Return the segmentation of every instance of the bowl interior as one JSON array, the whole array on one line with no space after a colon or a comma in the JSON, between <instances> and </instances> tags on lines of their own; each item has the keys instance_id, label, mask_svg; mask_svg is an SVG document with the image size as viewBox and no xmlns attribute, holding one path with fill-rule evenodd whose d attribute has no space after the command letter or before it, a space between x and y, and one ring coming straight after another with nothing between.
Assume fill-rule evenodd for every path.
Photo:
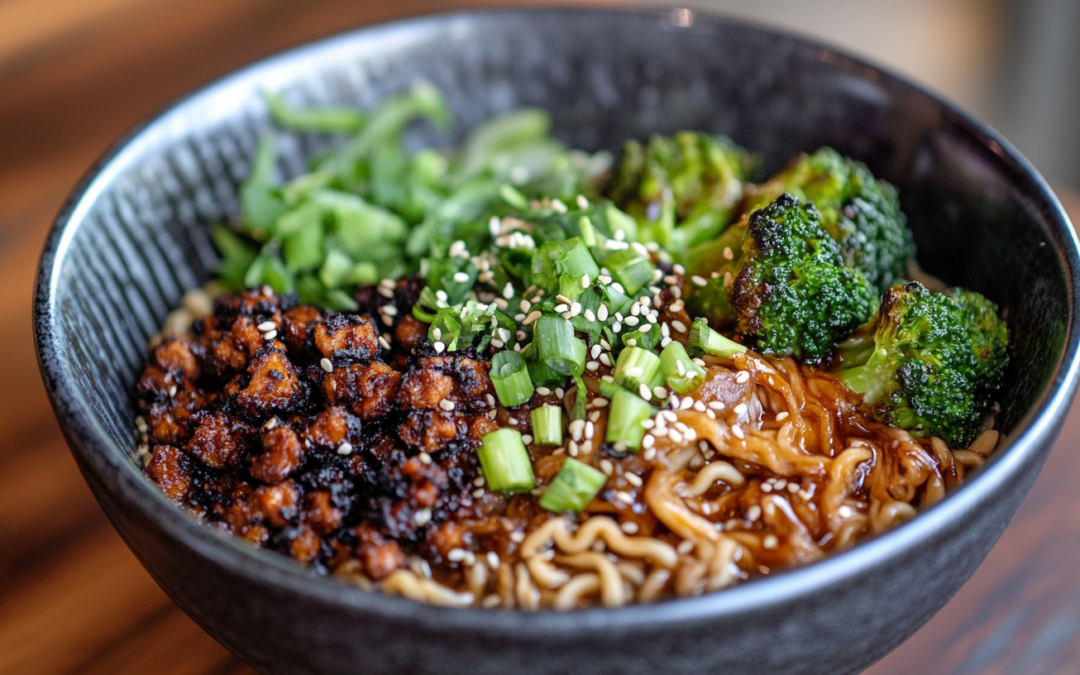
<instances>
[{"instance_id":1,"label":"bowl interior","mask_svg":"<svg viewBox=\"0 0 1080 675\"><path fill-rule=\"evenodd\" d=\"M899 186L925 268L948 282L981 291L1001 305L1016 339L1002 396L1000 426L1008 435L1022 432L1049 391L1071 343L1075 243L1059 206L1027 164L989 131L909 85L828 50L738 24L698 16L691 26L674 25L666 14L564 11L488 12L421 19L331 39L258 64L185 99L123 141L81 185L61 214L44 253L36 307L38 343L47 385L87 462L135 477L149 499L162 500L129 457L134 447L132 387L144 363L145 344L186 290L208 280L216 259L206 228L238 212L236 193L267 117L259 89L278 90L295 104L347 103L367 107L423 78L442 90L456 119L455 132L445 136L422 124L410 130L409 143L446 145L490 115L522 106L540 106L552 112L556 134L573 147L616 150L626 138L691 129L723 133L764 155L766 173L781 167L793 154L827 145L867 163L874 172ZM335 138L281 133L281 175L299 174L313 155Z\"/></svg>"}]
</instances>

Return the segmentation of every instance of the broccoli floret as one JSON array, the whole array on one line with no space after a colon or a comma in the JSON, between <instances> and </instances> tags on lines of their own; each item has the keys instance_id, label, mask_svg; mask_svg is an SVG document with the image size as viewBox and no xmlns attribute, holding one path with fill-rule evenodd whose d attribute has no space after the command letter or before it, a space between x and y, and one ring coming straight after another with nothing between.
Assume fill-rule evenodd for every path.
<instances>
[{"instance_id":1,"label":"broccoli floret","mask_svg":"<svg viewBox=\"0 0 1080 675\"><path fill-rule=\"evenodd\" d=\"M981 419L992 403L992 394L1000 384L1007 360L1008 328L998 315L996 306L978 293L956 289L950 295L930 292L917 281L888 289L878 312L870 325L873 330L873 349L841 349L846 361L838 373L840 380L864 397L864 403L879 421L906 429L915 436L936 435L954 448L968 447L979 430ZM860 341L858 333L852 340Z\"/></svg>"},{"instance_id":2,"label":"broccoli floret","mask_svg":"<svg viewBox=\"0 0 1080 675\"><path fill-rule=\"evenodd\" d=\"M724 229L742 199L745 183L757 169L758 159L726 137L684 130L672 136L653 135L645 145L633 139L625 144L606 191L607 196L641 223L643 240L655 241L679 256L693 246L712 239Z\"/></svg>"},{"instance_id":3,"label":"broccoli floret","mask_svg":"<svg viewBox=\"0 0 1080 675\"><path fill-rule=\"evenodd\" d=\"M864 164L844 157L827 146L810 155L801 155L779 174L761 186L748 188L748 211L764 206L785 192L813 202L820 212L822 225L840 244L845 265L860 272L882 292L893 285L905 281L905 268L914 255L914 243L904 215L900 208L896 187L884 181L876 179Z\"/></svg>"},{"instance_id":4,"label":"broccoli floret","mask_svg":"<svg viewBox=\"0 0 1080 675\"><path fill-rule=\"evenodd\" d=\"M823 359L832 353L837 340L845 337L872 315L876 306L875 290L860 273L845 267L839 253L839 246L820 225L817 209L809 202L800 203L796 197L785 193L774 202L731 227L709 246L709 252L696 259L695 273L689 286L689 304L693 312L707 316L713 324L723 326L734 321L736 329L749 338L756 348L766 353L797 356L810 361Z\"/></svg>"}]
</instances>

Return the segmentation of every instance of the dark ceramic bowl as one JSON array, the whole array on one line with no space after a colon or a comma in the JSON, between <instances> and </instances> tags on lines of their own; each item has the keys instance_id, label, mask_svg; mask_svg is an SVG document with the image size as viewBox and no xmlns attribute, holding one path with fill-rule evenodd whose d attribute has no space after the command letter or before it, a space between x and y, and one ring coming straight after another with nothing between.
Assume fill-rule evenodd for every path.
<instances>
[{"instance_id":1,"label":"dark ceramic bowl","mask_svg":"<svg viewBox=\"0 0 1080 675\"><path fill-rule=\"evenodd\" d=\"M75 458L100 504L141 562L176 603L217 640L266 673L472 673L853 673L882 657L929 619L969 577L1004 530L1047 457L1077 384L1077 241L1056 198L1033 168L996 133L908 83L826 48L761 29L684 12L557 11L478 12L425 18L352 32L259 63L187 97L118 143L80 184L61 212L44 248L36 290L35 331L42 375ZM132 462L133 384L142 367L145 344L184 291L207 280L215 260L206 225L237 212L236 192L267 114L258 89L282 90L293 102L370 104L421 78L444 91L462 132L488 116L526 104L550 109L558 135L573 146L616 149L624 139L687 128L721 132L764 154L767 170L775 170L795 153L830 144L899 186L925 268L949 282L977 289L1001 304L1016 338L999 420L1008 440L981 471L946 499L895 531L811 566L770 576L716 594L647 606L539 614L432 607L343 585L199 525L165 499ZM295 174L330 138L285 136L282 170ZM451 142L421 127L410 138L414 144Z\"/></svg>"}]
</instances>

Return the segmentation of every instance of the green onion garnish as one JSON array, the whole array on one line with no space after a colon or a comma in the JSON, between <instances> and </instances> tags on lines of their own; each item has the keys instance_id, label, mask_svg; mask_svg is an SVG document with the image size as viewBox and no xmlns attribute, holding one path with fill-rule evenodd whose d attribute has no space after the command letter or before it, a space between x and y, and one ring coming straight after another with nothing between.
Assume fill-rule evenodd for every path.
<instances>
[{"instance_id":1,"label":"green onion garnish","mask_svg":"<svg viewBox=\"0 0 1080 675\"><path fill-rule=\"evenodd\" d=\"M614 393L611 403L605 442L615 444L618 449L623 444L626 450L636 451L639 447L645 432L642 423L656 415L657 409L636 395L624 389L620 389Z\"/></svg>"},{"instance_id":2,"label":"green onion garnish","mask_svg":"<svg viewBox=\"0 0 1080 675\"><path fill-rule=\"evenodd\" d=\"M546 316L536 320L534 327L535 343L537 347L537 357L553 371L565 376L583 373L585 364L587 348L584 341L574 336L574 326L568 321L559 317Z\"/></svg>"},{"instance_id":3,"label":"green onion garnish","mask_svg":"<svg viewBox=\"0 0 1080 675\"><path fill-rule=\"evenodd\" d=\"M747 351L746 347L731 340L709 327L705 318L698 318L693 321L688 344L691 353L698 355L705 353L724 358L730 359L734 354Z\"/></svg>"},{"instance_id":4,"label":"green onion garnish","mask_svg":"<svg viewBox=\"0 0 1080 675\"><path fill-rule=\"evenodd\" d=\"M655 269L654 264L647 258L632 248L615 251L604 259L605 267L610 270L614 280L621 284L627 293L635 294L652 280Z\"/></svg>"},{"instance_id":5,"label":"green onion garnish","mask_svg":"<svg viewBox=\"0 0 1080 675\"><path fill-rule=\"evenodd\" d=\"M535 486L535 478L530 458L518 431L508 428L503 428L486 435L481 439L481 446L477 451L485 478L491 490L509 495L530 490Z\"/></svg>"},{"instance_id":6,"label":"green onion garnish","mask_svg":"<svg viewBox=\"0 0 1080 675\"><path fill-rule=\"evenodd\" d=\"M705 371L690 359L684 347L681 343L673 341L664 348L660 355L661 371L668 387L679 394L686 394L699 386L704 381Z\"/></svg>"},{"instance_id":7,"label":"green onion garnish","mask_svg":"<svg viewBox=\"0 0 1080 675\"><path fill-rule=\"evenodd\" d=\"M560 514L570 511L579 512L585 509L588 503L596 496L606 483L607 477L604 473L582 462L568 457L560 470L539 501L539 505L544 509Z\"/></svg>"},{"instance_id":8,"label":"green onion garnish","mask_svg":"<svg viewBox=\"0 0 1080 675\"><path fill-rule=\"evenodd\" d=\"M531 418L534 441L537 445L548 446L562 446L562 408L555 406L546 405L535 409L531 413Z\"/></svg>"},{"instance_id":9,"label":"green onion garnish","mask_svg":"<svg viewBox=\"0 0 1080 675\"><path fill-rule=\"evenodd\" d=\"M636 392L643 385L650 388L657 385L662 381L660 371L661 366L660 359L655 353L636 347L627 347L620 353L614 373L614 377L618 383Z\"/></svg>"},{"instance_id":10,"label":"green onion garnish","mask_svg":"<svg viewBox=\"0 0 1080 675\"><path fill-rule=\"evenodd\" d=\"M523 404L531 398L535 390L525 362L519 354L509 350L499 352L492 357L490 376L500 404L506 407L513 407Z\"/></svg>"}]
</instances>

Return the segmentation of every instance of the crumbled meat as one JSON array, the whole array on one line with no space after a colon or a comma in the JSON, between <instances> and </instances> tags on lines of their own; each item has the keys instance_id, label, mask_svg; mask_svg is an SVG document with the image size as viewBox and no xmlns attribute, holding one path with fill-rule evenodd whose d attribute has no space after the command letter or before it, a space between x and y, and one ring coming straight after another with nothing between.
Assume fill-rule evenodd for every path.
<instances>
[{"instance_id":1,"label":"crumbled meat","mask_svg":"<svg viewBox=\"0 0 1080 675\"><path fill-rule=\"evenodd\" d=\"M401 374L382 363L374 362L367 366L355 365L338 368L324 378L323 385L324 394L331 405L348 405L355 414L367 420L385 416L392 410L397 393Z\"/></svg>"},{"instance_id":2,"label":"crumbled meat","mask_svg":"<svg viewBox=\"0 0 1080 675\"><path fill-rule=\"evenodd\" d=\"M263 431L262 438L263 454L255 458L252 463L251 472L252 476L261 482L271 484L278 483L286 479L291 473L297 469L303 456L304 448L298 434L288 426L278 425L271 429Z\"/></svg>"},{"instance_id":3,"label":"crumbled meat","mask_svg":"<svg viewBox=\"0 0 1080 675\"><path fill-rule=\"evenodd\" d=\"M410 314L406 314L398 323L394 332L395 341L407 351L411 351L420 344L427 338L428 326L422 323Z\"/></svg>"},{"instance_id":4,"label":"crumbled meat","mask_svg":"<svg viewBox=\"0 0 1080 675\"><path fill-rule=\"evenodd\" d=\"M187 495L191 487L191 479L183 452L178 448L168 445L156 445L153 450L153 455L147 468L147 472L151 479L171 498L175 501L182 501Z\"/></svg>"},{"instance_id":5,"label":"crumbled meat","mask_svg":"<svg viewBox=\"0 0 1080 675\"><path fill-rule=\"evenodd\" d=\"M399 433L402 440L408 445L431 454L440 450L457 437L458 430L454 414L439 410L437 411L414 411L410 413L406 422L399 427Z\"/></svg>"},{"instance_id":6,"label":"crumbled meat","mask_svg":"<svg viewBox=\"0 0 1080 675\"><path fill-rule=\"evenodd\" d=\"M443 400L451 400L454 384L453 379L449 376L430 368L426 368L409 372L402 383L398 397L399 403L403 409L437 409Z\"/></svg>"},{"instance_id":7,"label":"crumbled meat","mask_svg":"<svg viewBox=\"0 0 1080 675\"><path fill-rule=\"evenodd\" d=\"M316 307L304 305L294 308L284 313L282 327L279 332L286 346L290 356L305 354L311 344L311 333L317 321L321 319L323 313Z\"/></svg>"},{"instance_id":8,"label":"crumbled meat","mask_svg":"<svg viewBox=\"0 0 1080 675\"><path fill-rule=\"evenodd\" d=\"M262 352L253 359L247 368L250 378L248 385L237 394L237 403L249 416L258 417L269 413L287 410L301 395L301 388L296 369L286 357L284 353L275 349Z\"/></svg>"},{"instance_id":9,"label":"crumbled meat","mask_svg":"<svg viewBox=\"0 0 1080 675\"><path fill-rule=\"evenodd\" d=\"M404 552L396 541L389 539L368 524L362 524L355 529L355 534L357 541L357 554L362 562L366 575L376 581L380 580L390 575L393 571L405 567L406 559Z\"/></svg>"},{"instance_id":10,"label":"crumbled meat","mask_svg":"<svg viewBox=\"0 0 1080 675\"><path fill-rule=\"evenodd\" d=\"M333 314L323 322L316 325L313 332L315 345L321 354L337 363L355 362L359 361L366 362L375 356L378 352L377 336L371 323L357 316L342 314Z\"/></svg>"},{"instance_id":11,"label":"crumbled meat","mask_svg":"<svg viewBox=\"0 0 1080 675\"><path fill-rule=\"evenodd\" d=\"M241 456L252 442L254 431L251 427L220 412L209 412L203 411L195 415L192 420L197 426L191 439L185 449L208 466L217 469L231 468L239 463Z\"/></svg>"}]
</instances>

